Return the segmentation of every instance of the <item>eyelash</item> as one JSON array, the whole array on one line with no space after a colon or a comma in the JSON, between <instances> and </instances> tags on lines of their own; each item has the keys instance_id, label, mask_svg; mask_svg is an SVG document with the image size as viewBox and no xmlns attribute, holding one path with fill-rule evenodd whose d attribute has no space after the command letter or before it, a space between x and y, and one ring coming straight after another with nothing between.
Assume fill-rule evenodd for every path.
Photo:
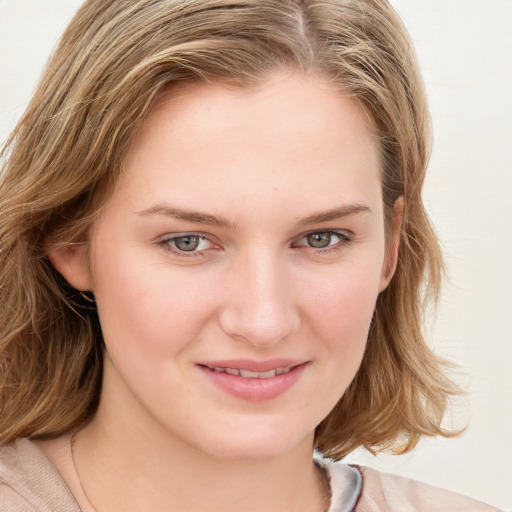
<instances>
[{"instance_id":1,"label":"eyelash","mask_svg":"<svg viewBox=\"0 0 512 512\"><path fill-rule=\"evenodd\" d=\"M354 234L345 230L322 230L320 231L313 231L305 234L300 237L299 242L310 236L317 234L326 234L332 237L336 237L340 240L333 245L329 245L324 248L316 248L309 245L299 245L295 243L290 244L292 248L306 247L313 250L317 253L327 253L339 251L345 248L354 241ZM201 242L205 240L209 241L208 237L200 233L179 233L179 234L166 237L165 239L159 241L158 244L164 251L169 252L180 257L194 257L203 256L205 251L210 249L210 248L199 251L194 250L190 251L181 250L172 245L177 240L192 237L199 238ZM215 247L212 241L209 242Z\"/></svg>"},{"instance_id":2,"label":"eyelash","mask_svg":"<svg viewBox=\"0 0 512 512\"><path fill-rule=\"evenodd\" d=\"M180 257L195 257L204 255L205 250L199 251L194 250L192 251L184 251L179 249L171 244L177 240L182 239L189 237L199 238L200 241L209 240L206 236L199 233L181 233L179 234L170 236L158 242L158 245L160 245L164 251L171 253ZM209 242L214 246L213 242Z\"/></svg>"},{"instance_id":3,"label":"eyelash","mask_svg":"<svg viewBox=\"0 0 512 512\"><path fill-rule=\"evenodd\" d=\"M354 241L354 236L351 232L344 230L323 230L319 231L315 231L304 234L299 240L303 240L310 236L320 234L326 234L332 237L338 237L338 242L332 245L329 245L324 248L316 248L311 246L305 245L303 246L314 250L318 253L326 253L335 252L341 250L345 248ZM303 247L300 245L292 245L295 247Z\"/></svg>"}]
</instances>

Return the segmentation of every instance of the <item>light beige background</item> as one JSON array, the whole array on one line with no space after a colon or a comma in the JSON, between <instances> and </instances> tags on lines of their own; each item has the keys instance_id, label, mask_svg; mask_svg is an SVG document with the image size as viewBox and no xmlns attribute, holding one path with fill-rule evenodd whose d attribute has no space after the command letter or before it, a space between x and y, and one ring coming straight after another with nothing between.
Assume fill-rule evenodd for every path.
<instances>
[{"instance_id":1,"label":"light beige background","mask_svg":"<svg viewBox=\"0 0 512 512\"><path fill-rule=\"evenodd\" d=\"M456 379L468 392L466 399L451 416L456 425L469 420L468 430L459 439L426 441L411 455L401 457L381 456L375 458L358 452L348 458L478 497L512 511L512 288L512 31L512 0L391 0L406 23L416 44L428 88L434 121L435 143L425 194L426 201L443 243L450 281L445 288L438 313L430 329L430 339L439 353L457 362L461 368ZM4 140L26 105L39 74L58 37L82 0L0 0L0 140Z\"/></svg>"}]
</instances>

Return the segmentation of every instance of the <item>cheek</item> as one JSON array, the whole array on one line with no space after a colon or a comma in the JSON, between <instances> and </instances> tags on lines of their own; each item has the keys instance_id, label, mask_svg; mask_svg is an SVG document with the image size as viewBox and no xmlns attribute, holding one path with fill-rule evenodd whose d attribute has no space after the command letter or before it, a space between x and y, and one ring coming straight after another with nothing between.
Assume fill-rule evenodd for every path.
<instances>
[{"instance_id":1,"label":"cheek","mask_svg":"<svg viewBox=\"0 0 512 512\"><path fill-rule=\"evenodd\" d=\"M330 332L334 333L339 332L345 333L344 338L351 338L350 333L356 334L362 331L367 331L372 317L379 291L380 273L380 266L376 264L370 265L359 264L355 265L348 264L328 273L324 277L315 275L316 281L314 287L308 287L309 291L304 289L303 293L308 297L309 310L314 324L322 328L326 333Z\"/></svg>"},{"instance_id":2,"label":"cheek","mask_svg":"<svg viewBox=\"0 0 512 512\"><path fill-rule=\"evenodd\" d=\"M318 283L315 293L309 293L307 312L308 323L313 330L309 336L322 342L324 348L323 357L328 361L327 366L329 370L325 377L330 380L333 402L337 401L350 383L359 367L366 347L369 329L373 315L378 294L379 274L374 266L355 266L350 268L345 268Z\"/></svg>"},{"instance_id":3,"label":"cheek","mask_svg":"<svg viewBox=\"0 0 512 512\"><path fill-rule=\"evenodd\" d=\"M192 277L179 272L173 272L166 266L159 263L144 263L144 258L134 252L127 251L123 257L105 257L99 254L96 260L103 262L95 268L95 294L105 343L112 358L135 365L141 371L146 364L149 372L154 372L159 364L169 360L168 356L176 357L192 340L197 339L204 324L210 316L212 306L208 286L196 286Z\"/></svg>"}]
</instances>

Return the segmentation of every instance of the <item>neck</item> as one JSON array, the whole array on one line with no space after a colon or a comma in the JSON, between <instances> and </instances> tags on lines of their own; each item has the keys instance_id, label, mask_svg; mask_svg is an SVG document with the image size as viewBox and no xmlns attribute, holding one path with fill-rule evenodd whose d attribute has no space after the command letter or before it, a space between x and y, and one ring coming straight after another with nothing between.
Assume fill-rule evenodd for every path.
<instances>
[{"instance_id":1,"label":"neck","mask_svg":"<svg viewBox=\"0 0 512 512\"><path fill-rule=\"evenodd\" d=\"M185 512L227 512L243 510L247 512L274 512L287 510L310 512L324 512L328 507L326 486L312 460L312 439L305 440L291 452L281 456L254 460L233 460L221 459L202 453L167 436L154 435L141 437L133 428L110 429L99 414L95 421L75 437L74 452L76 469L86 496L91 503L83 509L91 508L96 512L111 510L122 510L126 512L146 510L179 510Z\"/></svg>"}]
</instances>

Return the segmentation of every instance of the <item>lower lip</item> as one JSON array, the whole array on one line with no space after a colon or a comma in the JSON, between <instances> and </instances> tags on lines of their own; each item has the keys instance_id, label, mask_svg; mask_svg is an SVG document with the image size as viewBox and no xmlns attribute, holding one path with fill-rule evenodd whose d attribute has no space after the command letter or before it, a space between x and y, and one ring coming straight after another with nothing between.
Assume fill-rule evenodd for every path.
<instances>
[{"instance_id":1,"label":"lower lip","mask_svg":"<svg viewBox=\"0 0 512 512\"><path fill-rule=\"evenodd\" d=\"M216 372L205 366L199 366L203 373L216 385L224 391L231 395L244 400L258 402L271 400L276 398L290 389L299 379L308 364L304 363L295 367L287 373L268 378L246 378L221 372Z\"/></svg>"}]
</instances>

